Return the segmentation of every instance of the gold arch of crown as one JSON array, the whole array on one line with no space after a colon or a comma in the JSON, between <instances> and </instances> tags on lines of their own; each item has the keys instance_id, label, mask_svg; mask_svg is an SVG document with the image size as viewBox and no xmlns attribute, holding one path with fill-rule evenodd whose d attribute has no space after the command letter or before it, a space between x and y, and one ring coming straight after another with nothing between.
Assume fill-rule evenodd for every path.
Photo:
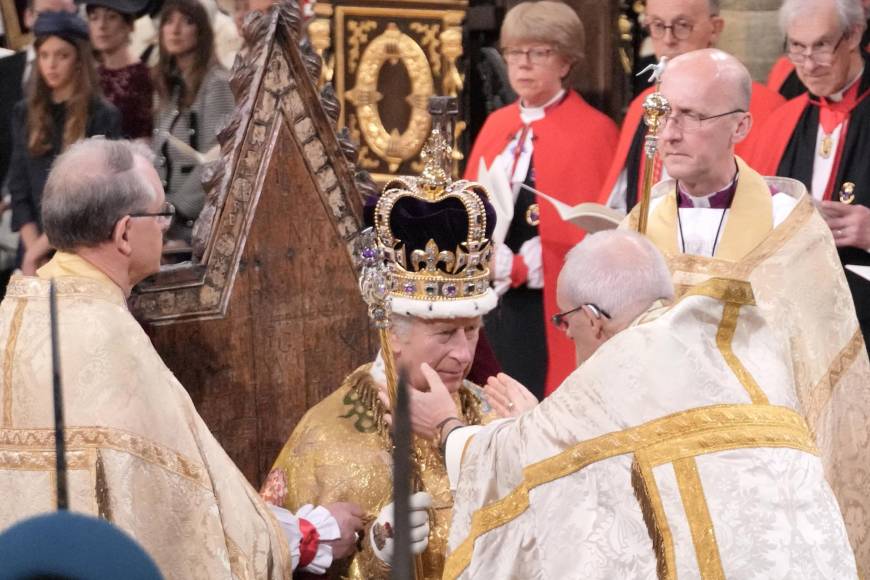
<instances>
[{"instance_id":1,"label":"gold arch of crown","mask_svg":"<svg viewBox=\"0 0 870 580\"><path fill-rule=\"evenodd\" d=\"M374 220L378 243L383 249L391 268L391 295L418 300L452 300L473 298L484 295L489 287L489 263L491 252L491 242L486 237L486 210L480 195L488 196L486 190L478 183L462 180L449 184L434 195L431 186L425 180L411 177L401 177L388 182L376 206ZM439 248L433 238L428 241L424 250L416 249L407 259L403 241L395 238L390 228L390 217L396 202L407 197L435 204L453 197L462 203L468 216L468 234L466 240L458 245L454 251Z\"/></svg>"}]
</instances>

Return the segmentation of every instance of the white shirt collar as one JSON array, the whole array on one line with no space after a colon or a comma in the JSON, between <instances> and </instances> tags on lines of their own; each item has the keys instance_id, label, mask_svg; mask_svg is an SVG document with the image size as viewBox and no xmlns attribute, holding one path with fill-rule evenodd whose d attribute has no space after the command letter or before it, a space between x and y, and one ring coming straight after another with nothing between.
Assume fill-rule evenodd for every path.
<instances>
[{"instance_id":1,"label":"white shirt collar","mask_svg":"<svg viewBox=\"0 0 870 580\"><path fill-rule=\"evenodd\" d=\"M520 100L520 115L522 120L526 125L545 117L546 109L551 105L559 101L565 94L566 90L563 88L558 91L554 97L540 107L527 107Z\"/></svg>"}]
</instances>

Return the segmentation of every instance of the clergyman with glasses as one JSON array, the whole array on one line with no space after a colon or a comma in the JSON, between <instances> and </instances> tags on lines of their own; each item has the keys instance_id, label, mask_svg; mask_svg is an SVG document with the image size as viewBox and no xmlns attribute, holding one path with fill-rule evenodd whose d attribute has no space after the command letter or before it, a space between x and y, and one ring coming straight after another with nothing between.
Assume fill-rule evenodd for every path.
<instances>
[{"instance_id":1,"label":"clergyman with glasses","mask_svg":"<svg viewBox=\"0 0 870 580\"><path fill-rule=\"evenodd\" d=\"M861 0L788 0L780 7L780 23L786 36L786 53L809 92L790 100L759 129L764 147L758 147L751 159L754 167L767 174L792 177L801 181L811 193L830 228L850 287L865 341L870 343L870 280L849 270L849 266L870 266L870 155L870 55L860 47L866 22Z\"/></svg>"},{"instance_id":2,"label":"clergyman with glasses","mask_svg":"<svg viewBox=\"0 0 870 580\"><path fill-rule=\"evenodd\" d=\"M173 217L148 147L138 143L91 138L71 145L55 162L47 180L42 203L43 229L57 252L34 276L13 275L0 309L0 340L4 353L0 424L3 452L0 469L4 497L16 499L0 503L0 531L27 517L55 509L54 417L52 399L52 351L49 320L50 284L56 287L58 343L66 424L69 508L104 518L133 536L152 557L165 578L289 578L295 566L320 573L336 558L355 548L355 530L362 526L358 505L342 504L307 509L305 527L294 514L263 502L206 427L184 388L162 361L142 328L127 309L127 298L135 284L159 269L164 235ZM302 529L316 530L303 537Z\"/></svg>"},{"instance_id":3,"label":"clergyman with glasses","mask_svg":"<svg viewBox=\"0 0 870 580\"><path fill-rule=\"evenodd\" d=\"M750 580L762 569L766 578L858 579L843 516L827 481L806 420L802 417L784 345L755 303L749 282L723 278L702 282L675 304L666 302L675 293L667 263L649 240L636 232L617 230L589 235L569 253L558 281L562 323L575 343L580 365L555 393L540 403L509 396L501 410L514 406L512 414L487 426L467 426L451 415L449 392L433 372L428 375L430 391L412 393L410 410L417 433L433 433L431 426L444 422L436 441L444 451L455 499L444 578L546 578L600 580L647 578L718 578ZM728 339L731 367L716 346L724 317L738 330ZM750 370L759 382L750 386L743 378Z\"/></svg>"},{"instance_id":4,"label":"clergyman with glasses","mask_svg":"<svg viewBox=\"0 0 870 580\"><path fill-rule=\"evenodd\" d=\"M828 478L844 511L859 564L866 572L870 567L870 540L866 533L866 514L870 513L870 482L862 475L870 458L865 431L852 426L870 424L870 364L849 289L829 228L801 181L787 177L766 177L734 154L735 145L749 133L753 119L747 108L751 86L748 70L732 56L716 49L703 49L674 58L663 73L660 90L671 106L659 132L658 152L671 178L654 185L646 234L665 255L679 291L715 276L750 280L759 309L790 347L787 351L801 407L813 432L826 434L817 440ZM640 217L638 205L621 226L634 229ZM730 338L724 323L714 346L720 349ZM775 136L759 141L759 146L776 147Z\"/></svg>"},{"instance_id":5,"label":"clergyman with glasses","mask_svg":"<svg viewBox=\"0 0 870 580\"><path fill-rule=\"evenodd\" d=\"M725 20L720 14L720 0L646 0L645 21L656 59L671 59L691 51L714 47L725 26ZM601 191L600 202L616 209L628 212L639 202L641 196L645 157L643 153L643 141L646 129L642 119L642 104L655 87L650 87L637 95L630 103L622 125L616 154ZM774 110L784 102L783 98L760 83L752 82L751 96L747 110L751 112L755 123L760 123ZM669 177L667 166L657 161L653 168L654 183ZM737 154L743 156L747 155L755 136L751 134L735 146Z\"/></svg>"},{"instance_id":6,"label":"clergyman with glasses","mask_svg":"<svg viewBox=\"0 0 870 580\"><path fill-rule=\"evenodd\" d=\"M518 101L491 113L480 132L468 159L465 178L485 184L499 216L495 232L494 285L501 298L499 307L486 318L486 334L503 370L525 384L539 397L559 384L574 369L573 350L566 338L545 323L557 311L555 281L566 252L582 238L583 232L560 218L553 205L521 186L528 185L571 206L595 200L610 164L618 133L614 122L585 102L569 85L571 70L582 69L586 43L583 24L574 9L558 1L521 2L508 12L502 24L500 42L511 86L519 96ZM481 382L488 377L475 377Z\"/></svg>"}]
</instances>

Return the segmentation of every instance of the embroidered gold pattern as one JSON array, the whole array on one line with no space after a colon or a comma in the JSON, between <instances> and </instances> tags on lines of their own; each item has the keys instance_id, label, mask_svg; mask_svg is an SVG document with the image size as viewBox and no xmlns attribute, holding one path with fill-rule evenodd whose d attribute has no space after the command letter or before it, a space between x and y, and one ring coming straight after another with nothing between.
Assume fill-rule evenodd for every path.
<instances>
[{"instance_id":1,"label":"embroidered gold pattern","mask_svg":"<svg viewBox=\"0 0 870 580\"><path fill-rule=\"evenodd\" d=\"M65 435L68 454L85 451L92 448L103 449L110 449L130 454L191 481L211 491L210 480L203 465L159 444L137 435L116 429L100 428L67 428ZM46 469L54 470L54 429L0 429L0 469L23 469L19 465L44 465Z\"/></svg>"},{"instance_id":2,"label":"embroidered gold pattern","mask_svg":"<svg viewBox=\"0 0 870 580\"><path fill-rule=\"evenodd\" d=\"M810 432L802 416L789 408L760 404L756 405L719 405L693 409L674 414L631 428L584 441L552 457L524 468L524 482L504 497L480 509L473 514L469 535L447 559L444 575L446 579L457 578L470 563L476 539L516 518L529 507L529 492L536 487L579 471L594 463L628 453L639 453L641 461L649 464L650 469L658 464L688 457L730 449L761 446L791 448L817 454ZM652 497L651 479L645 477L646 495ZM655 517L654 511L648 504L647 511ZM655 533L661 533L662 528L659 524Z\"/></svg>"},{"instance_id":3,"label":"embroidered gold pattern","mask_svg":"<svg viewBox=\"0 0 870 580\"><path fill-rule=\"evenodd\" d=\"M24 310L27 304L26 300L19 300L16 306L9 332L5 351L3 373L4 380L3 391L3 420L2 425L7 426L11 426L12 422L13 388L12 389L13 371L13 366L12 362L14 357L15 349L23 318Z\"/></svg>"},{"instance_id":4,"label":"embroidered gold pattern","mask_svg":"<svg viewBox=\"0 0 870 580\"><path fill-rule=\"evenodd\" d=\"M727 302L724 307L723 314L717 333L716 340L717 346L725 359L729 367L736 376L750 397L753 404L768 404L768 399L753 377L736 356L732 349L732 341L736 328L740 307L739 303Z\"/></svg>"},{"instance_id":5,"label":"embroidered gold pattern","mask_svg":"<svg viewBox=\"0 0 870 580\"><path fill-rule=\"evenodd\" d=\"M680 494L690 527L698 565L701 576L704 580L725 580L724 572L713 525L704 493L695 458L691 457L677 460L673 465Z\"/></svg>"},{"instance_id":6,"label":"embroidered gold pattern","mask_svg":"<svg viewBox=\"0 0 870 580\"><path fill-rule=\"evenodd\" d=\"M856 328L852 337L833 360L828 371L811 390L808 395L807 400L803 402L805 412L810 428L814 431L822 411L826 408L833 394L834 389L840 380L849 370L858 357L866 348L860 328Z\"/></svg>"}]
</instances>

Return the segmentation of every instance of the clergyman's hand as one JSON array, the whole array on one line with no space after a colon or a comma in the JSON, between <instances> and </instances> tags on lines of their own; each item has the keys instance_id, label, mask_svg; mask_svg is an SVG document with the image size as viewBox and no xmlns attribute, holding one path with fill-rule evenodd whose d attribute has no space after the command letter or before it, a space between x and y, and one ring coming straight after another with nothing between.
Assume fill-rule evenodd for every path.
<instances>
[{"instance_id":1,"label":"clergyman's hand","mask_svg":"<svg viewBox=\"0 0 870 580\"><path fill-rule=\"evenodd\" d=\"M538 404L537 398L520 383L505 373L500 373L489 378L484 388L484 392L489 403L501 418L517 417L530 410Z\"/></svg>"},{"instance_id":2,"label":"clergyman's hand","mask_svg":"<svg viewBox=\"0 0 870 580\"><path fill-rule=\"evenodd\" d=\"M820 210L832 232L837 247L853 247L870 250L870 208L862 205L851 205L833 201L823 201L820 205Z\"/></svg>"},{"instance_id":3,"label":"clergyman's hand","mask_svg":"<svg viewBox=\"0 0 870 580\"><path fill-rule=\"evenodd\" d=\"M364 512L360 506L354 503L346 502L338 502L322 506L329 511L335 519L339 527L340 533L339 539L322 542L326 545L332 546L333 560L343 559L355 552L358 536L357 532L362 530Z\"/></svg>"},{"instance_id":4,"label":"clergyman's hand","mask_svg":"<svg viewBox=\"0 0 870 580\"><path fill-rule=\"evenodd\" d=\"M426 363L422 363L420 368L430 387L429 392L423 392L413 388L409 388L409 403L408 408L412 430L416 435L428 439L434 439L441 436L440 432L446 420L452 417L457 417L457 408L450 393L438 374ZM385 408L389 410L389 401L387 395L383 392L379 392L379 397ZM392 425L392 416L388 413L383 416L388 425Z\"/></svg>"}]
</instances>

